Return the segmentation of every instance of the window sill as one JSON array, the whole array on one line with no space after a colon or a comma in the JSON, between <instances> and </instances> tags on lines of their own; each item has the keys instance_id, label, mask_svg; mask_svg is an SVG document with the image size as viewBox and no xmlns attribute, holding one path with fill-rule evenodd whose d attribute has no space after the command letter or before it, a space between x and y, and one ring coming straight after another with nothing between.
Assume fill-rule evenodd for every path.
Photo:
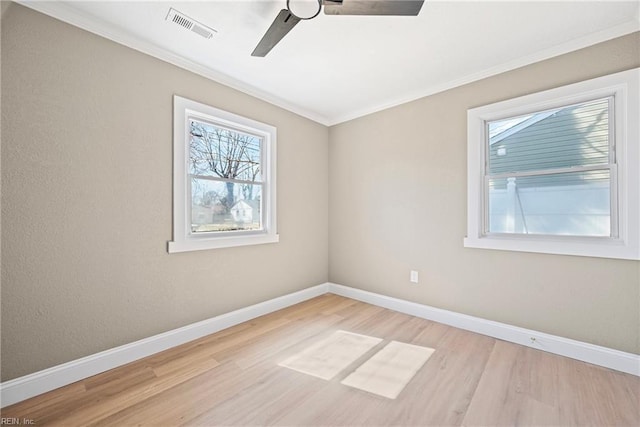
<instances>
[{"instance_id":1,"label":"window sill","mask_svg":"<svg viewBox=\"0 0 640 427\"><path fill-rule=\"evenodd\" d=\"M468 237L464 238L464 247L469 248L485 249L565 255L620 259L635 260L640 260L640 247L625 244L623 240L600 238L556 238L544 236L486 236L473 238Z\"/></svg>"},{"instance_id":2,"label":"window sill","mask_svg":"<svg viewBox=\"0 0 640 427\"><path fill-rule=\"evenodd\" d=\"M174 253L224 248L273 243L279 243L279 234L260 234L258 235L250 235L226 237L206 238L186 238L183 240L168 241L168 253Z\"/></svg>"}]
</instances>

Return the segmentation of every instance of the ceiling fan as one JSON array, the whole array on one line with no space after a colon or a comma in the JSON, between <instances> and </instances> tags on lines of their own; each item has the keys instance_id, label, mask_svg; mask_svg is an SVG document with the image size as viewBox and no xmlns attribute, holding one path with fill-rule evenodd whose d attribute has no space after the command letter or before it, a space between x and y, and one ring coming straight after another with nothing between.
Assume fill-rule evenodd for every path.
<instances>
[{"instance_id":1,"label":"ceiling fan","mask_svg":"<svg viewBox=\"0 0 640 427\"><path fill-rule=\"evenodd\" d=\"M383 15L406 16L417 16L421 10L424 0L286 0L286 9L281 10L254 50L251 55L258 57L265 57L281 39L301 20L309 20L316 17L324 5L324 14L329 15Z\"/></svg>"}]
</instances>

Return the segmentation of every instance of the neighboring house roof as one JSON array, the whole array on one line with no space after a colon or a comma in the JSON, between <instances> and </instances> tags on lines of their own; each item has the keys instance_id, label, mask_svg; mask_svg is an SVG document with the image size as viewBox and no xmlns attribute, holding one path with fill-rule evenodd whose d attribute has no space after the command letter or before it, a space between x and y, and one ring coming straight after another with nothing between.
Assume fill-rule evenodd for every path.
<instances>
[{"instance_id":1,"label":"neighboring house roof","mask_svg":"<svg viewBox=\"0 0 640 427\"><path fill-rule=\"evenodd\" d=\"M521 117L513 120L506 120L490 141L488 170L493 174L569 168L577 166L586 166L608 164L610 148L609 143L609 100L605 98ZM519 186L561 185L580 184L586 181L599 181L607 178L607 170L602 171L520 178ZM493 185L504 186L503 180L497 180Z\"/></svg>"},{"instance_id":2,"label":"neighboring house roof","mask_svg":"<svg viewBox=\"0 0 640 427\"><path fill-rule=\"evenodd\" d=\"M526 128L535 124L557 113L561 109L556 109L517 118L515 118L511 121L506 121L500 126L498 126L490 132L490 145L494 144L512 135L521 131Z\"/></svg>"}]
</instances>

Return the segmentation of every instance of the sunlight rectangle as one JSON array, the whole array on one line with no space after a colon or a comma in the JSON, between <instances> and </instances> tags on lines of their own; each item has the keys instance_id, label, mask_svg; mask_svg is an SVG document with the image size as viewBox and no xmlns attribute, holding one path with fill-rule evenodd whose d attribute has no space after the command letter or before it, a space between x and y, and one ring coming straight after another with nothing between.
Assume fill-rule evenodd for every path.
<instances>
[{"instance_id":1,"label":"sunlight rectangle","mask_svg":"<svg viewBox=\"0 0 640 427\"><path fill-rule=\"evenodd\" d=\"M434 349L395 341L391 342L362 365L341 382L342 384L359 389L391 399L395 399L434 352Z\"/></svg>"},{"instance_id":2,"label":"sunlight rectangle","mask_svg":"<svg viewBox=\"0 0 640 427\"><path fill-rule=\"evenodd\" d=\"M326 380L330 380L363 355L382 341L382 339L338 330L326 338L316 343L284 361L278 364L281 366Z\"/></svg>"}]
</instances>

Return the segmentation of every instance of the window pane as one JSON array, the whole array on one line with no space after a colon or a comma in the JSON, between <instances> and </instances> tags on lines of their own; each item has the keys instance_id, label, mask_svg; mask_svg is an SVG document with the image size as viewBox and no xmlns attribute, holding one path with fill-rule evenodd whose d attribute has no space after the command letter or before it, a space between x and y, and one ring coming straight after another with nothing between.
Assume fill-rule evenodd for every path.
<instances>
[{"instance_id":1,"label":"window pane","mask_svg":"<svg viewBox=\"0 0 640 427\"><path fill-rule=\"evenodd\" d=\"M212 176L237 180L256 182L261 182L260 154L261 148L261 138L248 134L216 126L202 121L189 120L190 149L189 172L195 175Z\"/></svg>"},{"instance_id":2,"label":"window pane","mask_svg":"<svg viewBox=\"0 0 640 427\"><path fill-rule=\"evenodd\" d=\"M611 236L610 221L611 214L610 205L610 170L598 170L596 171L565 173L536 176L489 179L489 232L500 233L563 235L584 236Z\"/></svg>"},{"instance_id":3,"label":"window pane","mask_svg":"<svg viewBox=\"0 0 640 427\"><path fill-rule=\"evenodd\" d=\"M229 182L214 181L205 179L191 178L191 192L192 196L191 211L191 233L227 231L256 230L262 229L262 222L261 215L262 211L261 200L262 186L258 184L244 184Z\"/></svg>"},{"instance_id":4,"label":"window pane","mask_svg":"<svg viewBox=\"0 0 640 427\"><path fill-rule=\"evenodd\" d=\"M580 104L518 117L488 122L489 141L488 172L492 174L508 172L515 172L605 164L609 164L609 99L605 98Z\"/></svg>"}]
</instances>

